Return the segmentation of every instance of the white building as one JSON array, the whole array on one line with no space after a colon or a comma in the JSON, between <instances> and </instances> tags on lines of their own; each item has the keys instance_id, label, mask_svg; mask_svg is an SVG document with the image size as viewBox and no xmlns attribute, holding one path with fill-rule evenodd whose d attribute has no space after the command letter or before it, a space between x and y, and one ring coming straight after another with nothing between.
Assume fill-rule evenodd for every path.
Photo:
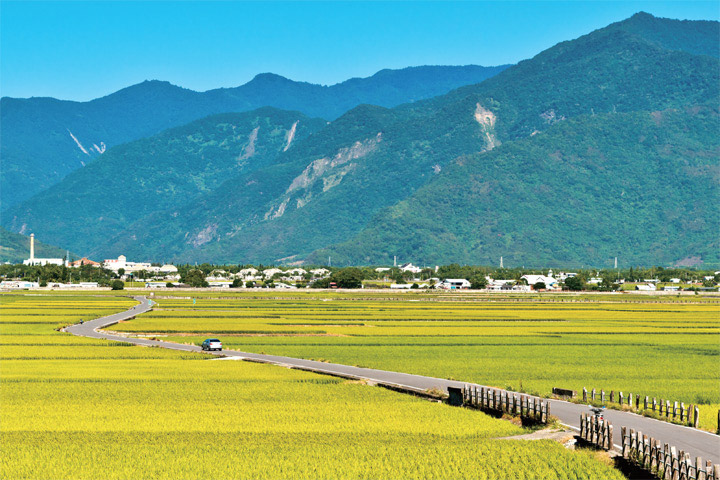
<instances>
[{"instance_id":1,"label":"white building","mask_svg":"<svg viewBox=\"0 0 720 480\"><path fill-rule=\"evenodd\" d=\"M557 284L557 280L551 276L539 275L524 275L520 278L526 281L529 286L533 286L538 283L541 282L545 284L546 288L555 288Z\"/></svg>"},{"instance_id":2,"label":"white building","mask_svg":"<svg viewBox=\"0 0 720 480\"><path fill-rule=\"evenodd\" d=\"M272 278L275 274L280 273L284 273L282 269L276 268L271 268L263 271L263 276L266 278Z\"/></svg>"},{"instance_id":3,"label":"white building","mask_svg":"<svg viewBox=\"0 0 720 480\"><path fill-rule=\"evenodd\" d=\"M375 271L379 273L386 272L391 270L391 268L387 267L379 267L374 269L376 270Z\"/></svg>"},{"instance_id":4,"label":"white building","mask_svg":"<svg viewBox=\"0 0 720 480\"><path fill-rule=\"evenodd\" d=\"M39 288L39 284L37 282L21 281L2 281L0 284L0 288L17 289L30 289Z\"/></svg>"},{"instance_id":5,"label":"white building","mask_svg":"<svg viewBox=\"0 0 720 480\"><path fill-rule=\"evenodd\" d=\"M414 274L420 273L422 270L422 268L412 265L412 263L407 263L399 267L401 271L406 272L410 272Z\"/></svg>"},{"instance_id":6,"label":"white building","mask_svg":"<svg viewBox=\"0 0 720 480\"><path fill-rule=\"evenodd\" d=\"M22 262L25 265L29 265L33 266L37 265L41 266L48 265L59 265L61 266L66 264L65 260L61 258L35 258L34 253L34 234L30 234L30 257Z\"/></svg>"},{"instance_id":7,"label":"white building","mask_svg":"<svg viewBox=\"0 0 720 480\"><path fill-rule=\"evenodd\" d=\"M412 285L413 284L391 284L390 287L392 289L411 289Z\"/></svg>"},{"instance_id":8,"label":"white building","mask_svg":"<svg viewBox=\"0 0 720 480\"><path fill-rule=\"evenodd\" d=\"M449 290L462 289L470 289L471 284L468 280L464 279L446 279L441 282L434 287L436 288Z\"/></svg>"},{"instance_id":9,"label":"white building","mask_svg":"<svg viewBox=\"0 0 720 480\"><path fill-rule=\"evenodd\" d=\"M656 285L652 283L647 283L649 284L639 284L635 286L635 289L639 291L656 291Z\"/></svg>"},{"instance_id":10,"label":"white building","mask_svg":"<svg viewBox=\"0 0 720 480\"><path fill-rule=\"evenodd\" d=\"M325 268L320 268L316 269L310 270L310 273L315 277L324 277L330 275L331 271Z\"/></svg>"},{"instance_id":11,"label":"white building","mask_svg":"<svg viewBox=\"0 0 720 480\"><path fill-rule=\"evenodd\" d=\"M126 273L130 273L143 270L152 270L152 265L149 263L133 262L129 262L124 255L120 255L117 259L108 259L104 260L103 264L104 268L117 272L122 268Z\"/></svg>"}]
</instances>

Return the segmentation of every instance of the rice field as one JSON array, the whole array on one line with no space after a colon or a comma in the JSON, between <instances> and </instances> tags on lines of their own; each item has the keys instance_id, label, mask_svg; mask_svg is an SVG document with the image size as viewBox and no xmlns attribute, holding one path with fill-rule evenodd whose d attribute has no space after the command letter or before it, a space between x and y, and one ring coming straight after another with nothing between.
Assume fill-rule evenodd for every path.
<instances>
[{"instance_id":1,"label":"rice field","mask_svg":"<svg viewBox=\"0 0 720 480\"><path fill-rule=\"evenodd\" d=\"M554 386L581 391L583 387L627 392L701 405L703 427L714 431L717 427L717 410L720 406L720 305L717 298L632 296L634 295L517 297L445 294L390 294L384 299L373 294L309 293L299 292L274 298L253 294L238 294L221 299L209 297L182 298L158 298L159 307L138 319L112 327L116 331L161 335L172 341L198 344L209 335L221 337L226 347L250 352L276 354L455 379L544 395L550 394Z\"/></svg>"},{"instance_id":2,"label":"rice field","mask_svg":"<svg viewBox=\"0 0 720 480\"><path fill-rule=\"evenodd\" d=\"M620 474L589 453L568 451L561 445L547 440L530 442L497 439L528 431L512 423L476 412L435 403L354 382L261 364L211 359L207 356L75 337L55 330L61 326L126 309L135 302L124 297L80 295L2 295L0 323L0 479L137 479L251 478L256 479L313 478L325 479L474 478L562 479L622 478Z\"/></svg>"}]
</instances>

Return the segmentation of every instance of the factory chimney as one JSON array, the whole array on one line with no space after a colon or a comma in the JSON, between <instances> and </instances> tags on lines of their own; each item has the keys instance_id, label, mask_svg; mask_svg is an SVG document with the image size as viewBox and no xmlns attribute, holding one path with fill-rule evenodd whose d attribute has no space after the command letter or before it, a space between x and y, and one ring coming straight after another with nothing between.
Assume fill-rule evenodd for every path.
<instances>
[{"instance_id":1,"label":"factory chimney","mask_svg":"<svg viewBox=\"0 0 720 480\"><path fill-rule=\"evenodd\" d=\"M33 264L34 258L34 233L30 235L30 258L31 264Z\"/></svg>"}]
</instances>

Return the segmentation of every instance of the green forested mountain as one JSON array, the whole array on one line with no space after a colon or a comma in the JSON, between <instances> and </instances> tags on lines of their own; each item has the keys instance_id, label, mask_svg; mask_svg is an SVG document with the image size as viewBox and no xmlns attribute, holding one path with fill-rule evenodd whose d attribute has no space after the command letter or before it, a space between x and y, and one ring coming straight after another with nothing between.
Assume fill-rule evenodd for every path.
<instances>
[{"instance_id":1,"label":"green forested mountain","mask_svg":"<svg viewBox=\"0 0 720 480\"><path fill-rule=\"evenodd\" d=\"M548 262L600 265L616 255L631 263L715 261L717 246L711 234L717 230L709 205L717 202L717 140L718 74L719 60L707 47L720 31L717 22L680 22L639 14L625 21L557 45L477 85L463 87L442 96L389 109L365 105L354 108L255 169L226 174L216 186L173 197L174 201L144 209L138 204L109 235L63 234L63 244L83 253L181 261L262 262L321 262L331 254L337 263L383 263L393 256L430 263L495 263L497 256L529 264ZM14 210L11 222L5 214L2 223L17 231L22 224L37 229L58 215L42 213L61 200L44 193ZM176 141L172 130L145 141L159 145ZM184 174L185 163L163 165L169 176ZM85 195L81 184L63 191ZM124 145L111 150L96 164L102 163ZM60 230L42 236L55 242ZM202 155L187 153L203 165Z\"/></svg>"},{"instance_id":2,"label":"green forested mountain","mask_svg":"<svg viewBox=\"0 0 720 480\"><path fill-rule=\"evenodd\" d=\"M3 214L3 221L13 231L29 231L80 252L97 253L95 246L125 229L133 222L156 211L170 209L171 216L195 197L216 188L229 177L271 165L278 155L323 126L326 121L308 118L297 112L287 112L267 107L251 112L215 115L162 133L152 137L120 145L108 151L102 158L71 174L59 184L22 204L11 208Z\"/></svg>"},{"instance_id":3,"label":"green forested mountain","mask_svg":"<svg viewBox=\"0 0 720 480\"><path fill-rule=\"evenodd\" d=\"M29 257L30 243L30 237L16 233L10 232L4 228L0 227L0 263L8 262L13 263L20 263ZM60 248L42 243L36 239L34 247L35 249L35 256L38 258L64 258L67 252Z\"/></svg>"},{"instance_id":4,"label":"green forested mountain","mask_svg":"<svg viewBox=\"0 0 720 480\"><path fill-rule=\"evenodd\" d=\"M508 66L490 67L470 66L435 66L413 67L400 70L383 70L368 78L356 78L331 86L325 86L293 81L274 74L260 74L243 86L197 92L159 81L148 81L124 89L107 96L87 102L64 101L51 98L18 99L5 97L0 100L0 111L3 134L0 140L2 179L0 183L0 205L7 208L58 182L66 175L99 157L109 147L152 135L166 129L217 113L249 111L266 106L299 111L309 116L333 119L359 104L367 103L389 107L442 94L460 86L477 83L503 70Z\"/></svg>"},{"instance_id":5,"label":"green forested mountain","mask_svg":"<svg viewBox=\"0 0 720 480\"><path fill-rule=\"evenodd\" d=\"M330 255L336 264L390 263L394 257L423 264L439 263L496 264L502 255L506 265L520 266L575 265L611 266L616 255L626 264L671 264L679 261L718 264L720 248L717 235L718 169L720 119L716 109L690 107L678 110L588 115L565 121L538 135L506 144L486 154L462 156L414 195L379 214L360 234L339 245L318 251L309 257L310 262L321 262Z\"/></svg>"}]
</instances>

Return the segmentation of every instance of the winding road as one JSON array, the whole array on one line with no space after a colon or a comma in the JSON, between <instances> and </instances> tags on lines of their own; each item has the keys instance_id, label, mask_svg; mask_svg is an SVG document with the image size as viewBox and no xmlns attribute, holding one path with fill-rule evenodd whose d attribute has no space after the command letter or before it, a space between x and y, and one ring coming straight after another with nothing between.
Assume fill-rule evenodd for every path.
<instances>
[{"instance_id":1,"label":"winding road","mask_svg":"<svg viewBox=\"0 0 720 480\"><path fill-rule=\"evenodd\" d=\"M449 387L461 387L474 384L431 377L307 360L288 357L224 350L220 352L207 352L211 354L227 357L234 357L354 379L363 379L375 383L390 386L401 387L419 392L434 388L445 390ZM613 424L619 438L620 426L626 426L689 453L693 458L699 456L716 464L720 463L720 436L700 430L657 420L631 413L608 409L605 413L605 418ZM76 335L92 338L124 342L147 346L155 346L175 350L198 352L203 351L198 346L120 336L98 330L151 310L150 301L144 297L133 297L140 303L126 311L68 327L64 330ZM554 399L551 403L550 414L559 418L560 422L578 431L581 413L590 413L586 406Z\"/></svg>"}]
</instances>

